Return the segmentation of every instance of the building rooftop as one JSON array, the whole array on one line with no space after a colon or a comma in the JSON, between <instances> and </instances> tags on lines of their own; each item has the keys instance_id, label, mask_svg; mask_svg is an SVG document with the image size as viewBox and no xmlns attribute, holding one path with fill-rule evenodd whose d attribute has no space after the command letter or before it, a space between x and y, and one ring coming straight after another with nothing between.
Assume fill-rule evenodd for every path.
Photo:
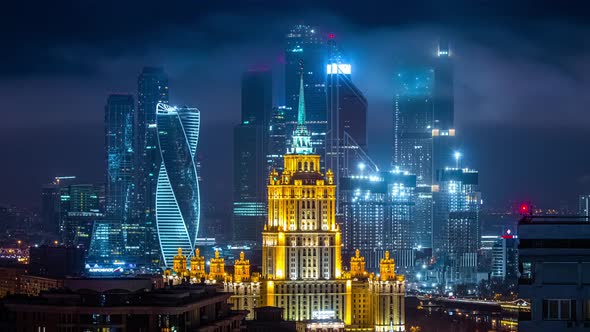
<instances>
[{"instance_id":1,"label":"building rooftop","mask_svg":"<svg viewBox=\"0 0 590 332\"><path fill-rule=\"evenodd\" d=\"M519 248L522 252L527 249L560 249L562 255L572 255L573 251L590 249L590 223L587 218L576 216L524 216L518 223Z\"/></svg>"},{"instance_id":2,"label":"building rooftop","mask_svg":"<svg viewBox=\"0 0 590 332\"><path fill-rule=\"evenodd\" d=\"M189 305L208 300L225 301L231 294L217 292L215 288L211 286L199 285L183 285L178 287L164 289L131 291L123 289L112 289L104 291L99 291L88 289L81 289L74 291L67 289L62 289L43 292L38 297L12 296L8 297L6 303L9 305L23 305L42 306L65 307L87 307L91 308L102 307L117 307L121 308L128 307L176 307Z\"/></svg>"}]
</instances>

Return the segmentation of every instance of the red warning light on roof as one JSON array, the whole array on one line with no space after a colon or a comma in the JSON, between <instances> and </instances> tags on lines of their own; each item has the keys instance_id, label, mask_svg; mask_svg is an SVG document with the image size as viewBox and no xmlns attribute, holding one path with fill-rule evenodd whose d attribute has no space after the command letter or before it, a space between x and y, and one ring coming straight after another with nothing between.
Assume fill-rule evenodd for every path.
<instances>
[{"instance_id":1,"label":"red warning light on roof","mask_svg":"<svg viewBox=\"0 0 590 332\"><path fill-rule=\"evenodd\" d=\"M329 39L334 39L334 37L335 37L333 33L331 33L328 35Z\"/></svg>"},{"instance_id":2,"label":"red warning light on roof","mask_svg":"<svg viewBox=\"0 0 590 332\"><path fill-rule=\"evenodd\" d=\"M521 204L519 209L520 213L524 215L524 214L528 214L530 211L530 206L527 204L523 204L525 203Z\"/></svg>"},{"instance_id":3,"label":"red warning light on roof","mask_svg":"<svg viewBox=\"0 0 590 332\"><path fill-rule=\"evenodd\" d=\"M504 239L512 239L515 237L511 234L511 230L509 229L507 229L505 233L506 234L501 235L501 238Z\"/></svg>"}]
</instances>

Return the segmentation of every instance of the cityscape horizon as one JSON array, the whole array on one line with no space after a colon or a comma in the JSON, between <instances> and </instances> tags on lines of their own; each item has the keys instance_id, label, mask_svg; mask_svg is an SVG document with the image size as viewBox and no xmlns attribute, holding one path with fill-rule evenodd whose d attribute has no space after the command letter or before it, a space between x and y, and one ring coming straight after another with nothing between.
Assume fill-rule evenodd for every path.
<instances>
[{"instance_id":1,"label":"cityscape horizon","mask_svg":"<svg viewBox=\"0 0 590 332\"><path fill-rule=\"evenodd\" d=\"M581 14L587 6L547 2L483 5L458 2L441 3L341 4L335 7L303 0L297 5L285 3L185 4L93 4L62 4L30 10L31 25L7 17L12 47L0 69L0 83L6 114L0 125L0 139L6 157L0 168L5 177L0 188L0 330L170 331L411 332L440 331L582 331L590 327L590 254L590 156L583 149L589 142L590 51L583 42L590 31L590 22Z\"/></svg>"}]
</instances>

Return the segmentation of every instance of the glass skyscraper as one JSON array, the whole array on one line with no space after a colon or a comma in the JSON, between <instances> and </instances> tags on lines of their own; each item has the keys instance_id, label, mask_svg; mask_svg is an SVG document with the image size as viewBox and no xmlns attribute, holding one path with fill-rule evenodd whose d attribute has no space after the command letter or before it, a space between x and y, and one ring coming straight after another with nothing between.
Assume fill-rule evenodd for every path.
<instances>
[{"instance_id":1,"label":"glass skyscraper","mask_svg":"<svg viewBox=\"0 0 590 332\"><path fill-rule=\"evenodd\" d=\"M162 158L158 149L156 117L156 108L159 103L167 104L169 100L168 77L165 71L158 67L144 67L138 78L137 122L136 139L136 155L137 159L136 170L136 188L137 194L135 198L136 205L134 218L139 226L143 231L144 236L136 238L140 243L129 245L140 248L143 254L144 263L148 265L159 265L160 249L158 243L155 212L157 180Z\"/></svg>"},{"instance_id":2,"label":"glass skyscraper","mask_svg":"<svg viewBox=\"0 0 590 332\"><path fill-rule=\"evenodd\" d=\"M433 139L432 167L434 171L439 170L453 164L453 150L456 144L454 121L454 79L453 72L452 51L447 40L440 39L434 67L434 90L433 99L434 105L432 137Z\"/></svg>"},{"instance_id":3,"label":"glass skyscraper","mask_svg":"<svg viewBox=\"0 0 590 332\"><path fill-rule=\"evenodd\" d=\"M434 71L429 68L418 68L414 69L405 69L398 72L395 76L395 98L393 124L394 129L393 146L393 165L416 175L418 185L430 186L432 182L432 140Z\"/></svg>"},{"instance_id":4,"label":"glass skyscraper","mask_svg":"<svg viewBox=\"0 0 590 332\"><path fill-rule=\"evenodd\" d=\"M398 269L410 269L413 265L413 257L412 208L414 204L416 181L415 175L394 171L392 172L383 172L372 175L351 175L341 179L341 207L344 217L343 233L344 247L347 255L352 255L356 249L364 251L368 270L374 271L378 269L380 260L384 255L385 251L393 252Z\"/></svg>"},{"instance_id":5,"label":"glass skyscraper","mask_svg":"<svg viewBox=\"0 0 590 332\"><path fill-rule=\"evenodd\" d=\"M255 241L260 242L262 229L266 215L266 197L264 181L268 173L267 164L267 152L269 148L269 134L271 130L270 126L272 114L272 80L271 71L264 69L258 69L245 72L242 77L241 96L241 123L234 128L234 185L233 218L233 239L241 241ZM276 119L272 119L274 124Z\"/></svg>"},{"instance_id":6,"label":"glass skyscraper","mask_svg":"<svg viewBox=\"0 0 590 332\"><path fill-rule=\"evenodd\" d=\"M94 221L92 232L92 237L90 242L90 246L88 251L87 264L111 265L116 261L123 260L124 254L122 223L113 223L102 221Z\"/></svg>"},{"instance_id":7,"label":"glass skyscraper","mask_svg":"<svg viewBox=\"0 0 590 332\"><path fill-rule=\"evenodd\" d=\"M306 97L307 125L311 133L312 144L319 155L325 155L325 141L327 121L326 94L326 65L328 58L328 47L322 35L316 28L306 25L296 25L286 34L285 65L285 90L286 106L294 111L287 115L288 127L286 132L292 132L295 128L297 117L296 111L298 107L299 95L299 78L305 73L305 82L304 91ZM324 164L322 159L322 169Z\"/></svg>"},{"instance_id":8,"label":"glass skyscraper","mask_svg":"<svg viewBox=\"0 0 590 332\"><path fill-rule=\"evenodd\" d=\"M478 188L478 172L467 168L446 168L437 172L437 183L434 187L433 194L434 205L433 222L433 243L434 255L440 264L439 268L443 271L444 281L448 283L456 283L475 282L477 269L477 258L480 238L479 213L481 202L481 195Z\"/></svg>"},{"instance_id":9,"label":"glass skyscraper","mask_svg":"<svg viewBox=\"0 0 590 332\"><path fill-rule=\"evenodd\" d=\"M234 132L234 191L233 214L233 236L234 240L243 241L260 241L262 229L266 214L266 196L264 191L265 187L266 169L264 161L264 150L263 126L254 124L242 124L235 127Z\"/></svg>"},{"instance_id":10,"label":"glass skyscraper","mask_svg":"<svg viewBox=\"0 0 590 332\"><path fill-rule=\"evenodd\" d=\"M434 106L433 107L434 70L427 67L418 67L416 68L406 68L397 72L394 78L395 86L395 93L393 123L394 130L393 143L393 157L392 164L402 170L416 175L416 191L415 204L413 208L413 228L414 240L413 247L419 249L432 247L432 196L431 189L433 173L432 155L433 149L432 131Z\"/></svg>"},{"instance_id":11,"label":"glass skyscraper","mask_svg":"<svg viewBox=\"0 0 590 332\"><path fill-rule=\"evenodd\" d=\"M268 172L269 173L274 169L277 171L283 171L283 156L286 151L287 132L286 131L286 114L293 111L286 106L277 106L279 107L274 107L270 118L268 134L267 160Z\"/></svg>"},{"instance_id":12,"label":"glass skyscraper","mask_svg":"<svg viewBox=\"0 0 590 332\"><path fill-rule=\"evenodd\" d=\"M156 216L158 237L162 256L164 260L164 265L171 266L173 258L177 253L179 247L189 254L193 251L199 227L200 213L200 202L198 178L195 163L195 155L198 141L200 124L200 113L196 108L180 107L173 107L162 103L157 105L157 140L161 158L161 162L158 176L156 194Z\"/></svg>"},{"instance_id":13,"label":"glass skyscraper","mask_svg":"<svg viewBox=\"0 0 590 332\"><path fill-rule=\"evenodd\" d=\"M243 73L241 85L241 113L242 123L262 125L266 127L269 123L272 110L272 74L270 70L264 69L252 69Z\"/></svg>"},{"instance_id":14,"label":"glass skyscraper","mask_svg":"<svg viewBox=\"0 0 590 332\"><path fill-rule=\"evenodd\" d=\"M41 216L43 223L43 231L55 234L55 235L59 234L60 228L60 190L59 185L55 183L51 183L43 186L41 190Z\"/></svg>"},{"instance_id":15,"label":"glass skyscraper","mask_svg":"<svg viewBox=\"0 0 590 332\"><path fill-rule=\"evenodd\" d=\"M133 179L134 163L134 110L135 108L133 96L126 94L115 94L109 96L105 110L105 149L107 169L106 176L106 213L107 217L115 221L122 222L127 222L131 215L132 194L134 189Z\"/></svg>"},{"instance_id":16,"label":"glass skyscraper","mask_svg":"<svg viewBox=\"0 0 590 332\"><path fill-rule=\"evenodd\" d=\"M364 162L367 146L367 100L363 94L353 83L351 77L351 65L342 63L332 63L327 65L327 97L328 114L326 144L326 168L334 171L336 178L347 176L351 171L355 173L358 162Z\"/></svg>"}]
</instances>

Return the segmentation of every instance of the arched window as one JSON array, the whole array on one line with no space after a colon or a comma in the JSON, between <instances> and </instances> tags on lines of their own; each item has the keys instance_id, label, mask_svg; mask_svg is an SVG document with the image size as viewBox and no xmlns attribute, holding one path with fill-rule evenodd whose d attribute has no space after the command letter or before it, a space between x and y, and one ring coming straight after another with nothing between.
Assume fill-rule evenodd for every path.
<instances>
[{"instance_id":1,"label":"arched window","mask_svg":"<svg viewBox=\"0 0 590 332\"><path fill-rule=\"evenodd\" d=\"M310 165L310 171L314 171L314 162L311 162Z\"/></svg>"}]
</instances>

